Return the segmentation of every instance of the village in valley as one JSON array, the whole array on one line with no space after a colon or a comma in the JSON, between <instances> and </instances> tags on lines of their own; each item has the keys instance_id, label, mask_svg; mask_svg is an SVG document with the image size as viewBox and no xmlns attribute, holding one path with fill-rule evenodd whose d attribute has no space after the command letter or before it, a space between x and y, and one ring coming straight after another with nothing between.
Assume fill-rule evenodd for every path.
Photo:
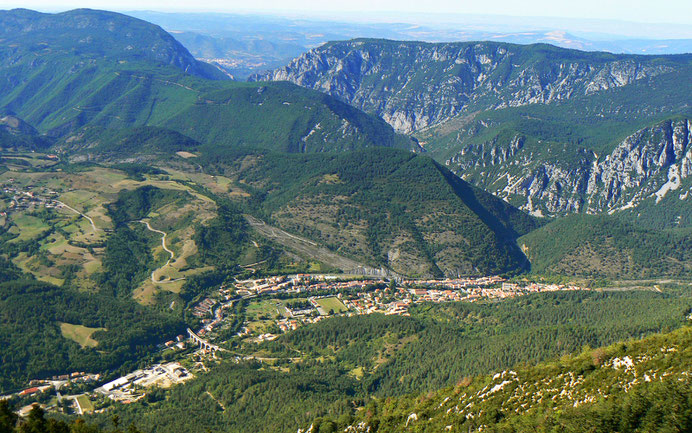
<instances>
[{"instance_id":1,"label":"village in valley","mask_svg":"<svg viewBox=\"0 0 692 433\"><path fill-rule=\"evenodd\" d=\"M262 311L262 314L249 315L240 335L258 342L275 339L278 333L288 332L306 324L315 323L328 317L338 315L350 316L363 314L408 315L410 306L423 303L437 303L461 301L474 302L481 300L504 299L534 293L565 290L589 290L571 285L532 283L523 285L507 281L500 276L431 280L367 278L351 276L298 274L294 275L236 281L232 288L222 287L215 293L208 296L194 306L193 312L205 326L199 331L200 335L213 335L214 331L224 326L224 311L235 302L242 300L253 300L247 311Z\"/></svg>"},{"instance_id":2,"label":"village in valley","mask_svg":"<svg viewBox=\"0 0 692 433\"><path fill-rule=\"evenodd\" d=\"M500 300L540 292L567 290L589 290L567 285L511 282L499 276L438 279L420 279L388 278L373 272L372 276L337 274L296 274L232 280L206 291L188 304L187 312L195 328L160 343L157 353L152 354L153 362L122 375L69 372L52 377L31 380L21 389L0 399L17 399L23 407L19 414L27 413L35 403L52 412L84 414L105 411L114 404L128 404L145 398L155 390L185 382L206 371L220 359L265 361L259 354L263 342L275 340L282 334L334 317L376 314L407 316L416 305L429 303L470 302ZM9 218L25 232L39 223L38 212L55 210L68 217L62 225L73 224L77 227L63 230L81 234L77 241L98 240L105 229L98 230L92 218L62 201L62 195L71 190L26 182L17 182L11 178L1 185L0 226L8 225ZM77 248L82 244L76 243L68 248Z\"/></svg>"},{"instance_id":3,"label":"village in valley","mask_svg":"<svg viewBox=\"0 0 692 433\"><path fill-rule=\"evenodd\" d=\"M370 314L409 315L409 310L418 303L477 302L481 300L500 300L534 293L567 290L590 290L571 285L510 282L500 276L430 280L370 278L359 276L297 274L244 280L222 285L192 304L190 313L198 319L201 328L161 343L159 348L163 361L116 378L81 372L70 373L45 380L32 380L24 390L0 398L19 398L26 403L23 409L27 413L37 401L48 410L80 414L104 411L113 403L127 404L144 398L151 390L169 387L187 381L208 370L208 366L219 359L229 357L237 362L258 358L231 350L222 336L229 337L227 331L234 321L239 306L243 310L244 321L232 338L244 343L255 344L276 339L283 333L336 316L349 316Z\"/></svg>"}]
</instances>

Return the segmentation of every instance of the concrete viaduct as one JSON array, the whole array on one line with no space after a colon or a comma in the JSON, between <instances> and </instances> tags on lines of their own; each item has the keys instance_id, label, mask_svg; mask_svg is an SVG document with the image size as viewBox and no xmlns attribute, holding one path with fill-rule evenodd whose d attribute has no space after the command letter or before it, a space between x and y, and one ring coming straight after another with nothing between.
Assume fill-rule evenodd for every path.
<instances>
[{"instance_id":1,"label":"concrete viaduct","mask_svg":"<svg viewBox=\"0 0 692 433\"><path fill-rule=\"evenodd\" d=\"M201 346L200 348L210 351L214 354L216 351L223 350L218 346L214 345L198 336L195 332L188 328L187 331L191 339Z\"/></svg>"}]
</instances>

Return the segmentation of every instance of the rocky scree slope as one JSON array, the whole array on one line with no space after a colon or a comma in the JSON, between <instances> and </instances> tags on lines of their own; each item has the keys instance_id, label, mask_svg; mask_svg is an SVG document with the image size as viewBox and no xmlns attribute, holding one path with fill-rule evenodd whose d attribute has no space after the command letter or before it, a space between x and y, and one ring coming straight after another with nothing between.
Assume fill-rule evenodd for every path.
<instances>
[{"instance_id":1,"label":"rocky scree slope","mask_svg":"<svg viewBox=\"0 0 692 433\"><path fill-rule=\"evenodd\" d=\"M547 104L626 85L642 79L671 72L685 63L687 56L665 56L653 57L584 52L559 48L548 45L523 45L489 42L431 43L365 39L340 42L331 42L307 52L284 67L251 78L255 80L290 81L296 84L325 92L367 112L380 116L398 131L408 133L437 124L458 115L470 106L486 109L494 109L540 103Z\"/></svg>"}]
</instances>

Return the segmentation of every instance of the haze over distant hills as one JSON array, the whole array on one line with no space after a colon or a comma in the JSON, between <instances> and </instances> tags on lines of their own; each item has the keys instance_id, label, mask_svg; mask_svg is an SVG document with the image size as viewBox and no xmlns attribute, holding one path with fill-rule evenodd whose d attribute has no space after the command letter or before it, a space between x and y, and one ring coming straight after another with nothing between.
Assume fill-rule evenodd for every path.
<instances>
[{"instance_id":1,"label":"haze over distant hills","mask_svg":"<svg viewBox=\"0 0 692 433\"><path fill-rule=\"evenodd\" d=\"M306 51L330 41L358 38L379 38L436 42L475 41L494 41L524 44L547 43L562 47L591 51L639 54L671 54L692 52L692 31L681 25L638 24L614 21L556 19L471 15L424 15L411 16L392 14L374 14L367 17L345 14L339 17L314 15L293 16L217 13L170 13L139 11L132 11L127 13L162 26L176 37L198 58L217 63L239 78L244 78L252 73L281 66Z\"/></svg>"}]
</instances>

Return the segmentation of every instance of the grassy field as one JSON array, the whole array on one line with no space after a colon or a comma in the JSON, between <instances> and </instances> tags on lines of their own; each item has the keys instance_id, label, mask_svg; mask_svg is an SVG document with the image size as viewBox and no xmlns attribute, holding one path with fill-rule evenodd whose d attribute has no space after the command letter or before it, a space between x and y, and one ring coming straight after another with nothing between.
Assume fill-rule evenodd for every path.
<instances>
[{"instance_id":1,"label":"grassy field","mask_svg":"<svg viewBox=\"0 0 692 433\"><path fill-rule=\"evenodd\" d=\"M247 306L246 311L249 333L261 334L269 331L274 324L274 320L277 318L282 318L286 317L285 303L283 301L276 299L269 299L256 302L252 302Z\"/></svg>"},{"instance_id":2,"label":"grassy field","mask_svg":"<svg viewBox=\"0 0 692 433\"><path fill-rule=\"evenodd\" d=\"M101 330L107 330L104 328L91 328L81 325L77 325L66 323L60 323L60 327L63 337L74 341L82 346L83 348L88 347L96 347L99 342L91 338L94 332Z\"/></svg>"},{"instance_id":3,"label":"grassy field","mask_svg":"<svg viewBox=\"0 0 692 433\"><path fill-rule=\"evenodd\" d=\"M348 310L346 306L336 297L329 297L325 298L321 298L315 300L320 307L328 314L331 310L335 313L339 313L344 312Z\"/></svg>"},{"instance_id":4,"label":"grassy field","mask_svg":"<svg viewBox=\"0 0 692 433\"><path fill-rule=\"evenodd\" d=\"M57 268L43 265L39 259L35 256L29 256L24 252L22 252L13 259L13 263L25 272L32 274L39 280L54 284L59 286L63 284L64 280L59 278L60 272Z\"/></svg>"},{"instance_id":5,"label":"grassy field","mask_svg":"<svg viewBox=\"0 0 692 433\"><path fill-rule=\"evenodd\" d=\"M22 214L15 214L11 216L15 226L10 232L19 231L19 236L12 241L17 242L31 239L36 237L45 231L49 229L49 226L40 219L30 215Z\"/></svg>"},{"instance_id":6,"label":"grassy field","mask_svg":"<svg viewBox=\"0 0 692 433\"><path fill-rule=\"evenodd\" d=\"M252 302L247 307L246 313L249 320L262 320L262 318L268 318L272 319L278 316L280 317L284 317L285 309L285 304L280 300L272 299L256 302Z\"/></svg>"},{"instance_id":7,"label":"grassy field","mask_svg":"<svg viewBox=\"0 0 692 433\"><path fill-rule=\"evenodd\" d=\"M83 413L88 413L93 412L95 408L93 404L87 395L84 394L79 396L76 399Z\"/></svg>"}]
</instances>

